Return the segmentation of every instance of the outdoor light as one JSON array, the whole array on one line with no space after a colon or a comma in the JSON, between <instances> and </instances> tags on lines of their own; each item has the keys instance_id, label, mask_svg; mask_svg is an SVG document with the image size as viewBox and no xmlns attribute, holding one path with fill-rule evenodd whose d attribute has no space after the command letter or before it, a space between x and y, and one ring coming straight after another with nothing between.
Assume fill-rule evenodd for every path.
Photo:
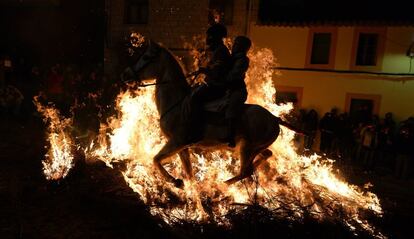
<instances>
[{"instance_id":1,"label":"outdoor light","mask_svg":"<svg viewBox=\"0 0 414 239\"><path fill-rule=\"evenodd\" d=\"M411 58L414 58L414 43L413 41L407 50L406 55Z\"/></svg>"}]
</instances>

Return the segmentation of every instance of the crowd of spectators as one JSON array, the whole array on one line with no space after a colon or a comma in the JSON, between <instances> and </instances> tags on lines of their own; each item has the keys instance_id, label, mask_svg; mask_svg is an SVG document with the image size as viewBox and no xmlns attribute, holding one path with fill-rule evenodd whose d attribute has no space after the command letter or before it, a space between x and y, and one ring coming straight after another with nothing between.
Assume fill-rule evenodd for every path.
<instances>
[{"instance_id":1,"label":"crowd of spectators","mask_svg":"<svg viewBox=\"0 0 414 239\"><path fill-rule=\"evenodd\" d=\"M414 161L414 117L411 117L398 123L396 123L391 112L386 113L382 119L376 115L372 115L364 107L350 115L346 112L338 114L338 109L334 108L329 112L327 112L319 119L317 112L312 109L308 111L300 109L296 117L296 122L299 128L308 133L303 137L303 147L306 151L317 152L342 162L354 163L359 164L366 173L371 173L375 172L379 165L384 168L388 168L390 172L394 173L396 177L406 179L412 176L412 169ZM319 147L314 143L315 139L319 134Z\"/></svg>"},{"instance_id":2,"label":"crowd of spectators","mask_svg":"<svg viewBox=\"0 0 414 239\"><path fill-rule=\"evenodd\" d=\"M75 118L78 122L86 122L81 126L86 129L91 126L92 119L96 119L96 117L88 117L92 114L98 111L97 106L111 104L111 102L102 102L108 98L96 96L104 94L102 89L108 88L106 80L103 74L103 65L96 65L92 67L84 67L74 64L55 64L39 66L26 64L18 62L11 63L6 60L0 60L0 118L16 120L20 123L32 118L37 112L32 100L36 96L40 96L42 103L53 102L60 111L62 115L67 117L71 115L76 111ZM98 128L96 120L93 126Z\"/></svg>"}]
</instances>

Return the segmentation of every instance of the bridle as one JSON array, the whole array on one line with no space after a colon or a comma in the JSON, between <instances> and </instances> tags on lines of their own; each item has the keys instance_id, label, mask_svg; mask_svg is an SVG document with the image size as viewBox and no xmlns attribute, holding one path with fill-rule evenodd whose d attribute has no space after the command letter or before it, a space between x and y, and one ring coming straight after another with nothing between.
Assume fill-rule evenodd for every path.
<instances>
[{"instance_id":1,"label":"bridle","mask_svg":"<svg viewBox=\"0 0 414 239\"><path fill-rule=\"evenodd\" d=\"M134 76L134 78L138 78L139 71L140 71L151 62L152 59L160 54L161 49L159 46L155 45L150 41L144 53L139 56L137 62L131 67L129 67L131 70ZM160 116L160 120L161 120L170 112L182 102L187 96L186 94L185 96L180 99L170 107ZM145 84L143 83L139 83L135 86L140 87L146 87L159 85L168 84L172 82L170 81L165 81L161 82L158 82ZM126 82L126 83L135 81L133 80L124 81Z\"/></svg>"},{"instance_id":2,"label":"bridle","mask_svg":"<svg viewBox=\"0 0 414 239\"><path fill-rule=\"evenodd\" d=\"M150 40L146 48L145 52L141 54L138 58L137 62L131 67L128 67L133 75L133 78L138 78L139 72L150 63L152 59L159 55L160 51L160 47L156 46L158 45L153 45L153 44ZM146 87L150 86L166 84L171 83L169 82L157 82L155 83L148 83L150 84L139 83L135 86L140 87ZM126 81L123 82L127 83L134 82L136 80L133 79Z\"/></svg>"}]
</instances>

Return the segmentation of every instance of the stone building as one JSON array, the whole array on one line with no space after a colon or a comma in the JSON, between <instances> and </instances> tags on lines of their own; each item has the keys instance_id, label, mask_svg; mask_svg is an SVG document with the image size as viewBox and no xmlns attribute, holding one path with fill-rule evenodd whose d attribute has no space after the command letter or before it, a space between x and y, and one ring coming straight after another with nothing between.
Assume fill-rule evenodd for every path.
<instances>
[{"instance_id":1,"label":"stone building","mask_svg":"<svg viewBox=\"0 0 414 239\"><path fill-rule=\"evenodd\" d=\"M273 77L278 93L276 101L293 100L297 108L316 109L320 115L335 107L342 111L351 113L360 106L367 106L372 114L377 114L381 116L390 111L395 113L396 118L401 120L414 115L412 104L414 100L414 15L403 4L403 0L395 0L392 5L386 2L349 0L345 1L307 0L190 0L106 0L106 6L108 17L108 43L105 51L108 64L112 60L111 56L122 41L123 37L131 31L137 31L163 44L179 56L185 56L188 51L183 45L194 36L203 35L217 12L221 20L227 27L231 38L237 35L248 35L256 46L271 48L276 56L281 74Z\"/></svg>"},{"instance_id":2,"label":"stone building","mask_svg":"<svg viewBox=\"0 0 414 239\"><path fill-rule=\"evenodd\" d=\"M184 44L191 42L192 38L198 36L204 38L205 32L212 21L217 20L225 24L228 30L229 36L233 37L237 35L248 35L249 27L249 22L254 16L250 14L257 11L253 10L255 2L252 0L147 0L106 0L107 28L105 56L108 64L115 57L111 56L121 47L126 36L132 31L138 32L149 38L161 43L180 57L185 61L188 51Z\"/></svg>"}]
</instances>

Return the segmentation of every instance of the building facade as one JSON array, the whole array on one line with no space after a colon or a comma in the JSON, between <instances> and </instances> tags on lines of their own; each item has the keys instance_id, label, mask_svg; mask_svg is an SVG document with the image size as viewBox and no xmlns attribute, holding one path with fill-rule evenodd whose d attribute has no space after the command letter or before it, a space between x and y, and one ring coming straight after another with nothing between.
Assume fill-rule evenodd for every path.
<instances>
[{"instance_id":1,"label":"building facade","mask_svg":"<svg viewBox=\"0 0 414 239\"><path fill-rule=\"evenodd\" d=\"M281 74L274 77L276 88L282 96L284 95L293 100L299 107L316 109L321 115L334 107L343 112L352 113L362 107L367 107L369 111L382 117L386 112L393 112L397 119L402 120L414 115L414 76L413 55L408 51L414 40L414 26L382 25L367 26L362 24L342 26L332 24L328 25L289 26L281 25L260 25L252 23L250 36L255 44L260 47L266 47L272 49L277 59Z\"/></svg>"},{"instance_id":2,"label":"building facade","mask_svg":"<svg viewBox=\"0 0 414 239\"><path fill-rule=\"evenodd\" d=\"M254 1L250 0L140 0L106 0L107 28L105 53L107 65L115 64L113 55L122 48L125 37L129 35L132 31L137 32L164 45L182 59L187 64L190 60L188 55L189 51L187 44L192 42L194 36L203 39L206 31L210 24L214 21L218 21L226 25L230 38L239 35L247 35L250 20L252 11Z\"/></svg>"},{"instance_id":3,"label":"building facade","mask_svg":"<svg viewBox=\"0 0 414 239\"><path fill-rule=\"evenodd\" d=\"M359 5L358 0L343 1L343 7L355 13L351 19L349 14L341 15L331 11L327 13L318 5L311 1L302 0L294 1L226 0L106 0L107 15L107 42L105 52L107 65L111 66L111 54L117 51L125 36L132 31L136 31L163 44L179 56L185 58L188 51L184 45L195 36L203 36L210 23L219 16L221 22L227 26L230 38L239 35L248 35L256 46L272 49L277 59L277 68L281 74L275 75L274 80L277 91L276 101L294 101L298 108L312 108L317 110L320 115L334 107L342 111L351 113L361 107L367 107L370 112L382 116L387 112L393 112L397 119L401 120L414 115L414 59L414 54L407 51L414 41L414 19L401 19L402 14L394 16L387 13L387 9L379 7L377 11L370 11L371 5Z\"/></svg>"}]
</instances>

